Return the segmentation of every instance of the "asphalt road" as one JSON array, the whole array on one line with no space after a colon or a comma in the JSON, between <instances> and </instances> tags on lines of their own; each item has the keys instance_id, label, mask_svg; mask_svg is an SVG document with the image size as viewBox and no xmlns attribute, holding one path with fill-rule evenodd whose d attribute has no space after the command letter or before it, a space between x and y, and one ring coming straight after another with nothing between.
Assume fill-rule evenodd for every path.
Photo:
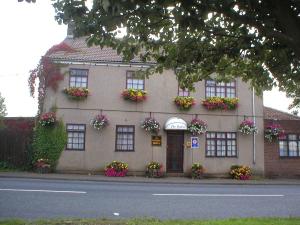
<instances>
[{"instance_id":1,"label":"asphalt road","mask_svg":"<svg viewBox=\"0 0 300 225\"><path fill-rule=\"evenodd\" d=\"M93 218L97 217L114 218L151 217L164 219L191 218L217 218L240 217L261 217L278 216L282 217L293 216L300 216L300 186L288 185L196 185L170 184L134 183L99 182L71 181L26 179L4 178L0 178L0 218L28 218L26 219L64 217Z\"/></svg>"}]
</instances>

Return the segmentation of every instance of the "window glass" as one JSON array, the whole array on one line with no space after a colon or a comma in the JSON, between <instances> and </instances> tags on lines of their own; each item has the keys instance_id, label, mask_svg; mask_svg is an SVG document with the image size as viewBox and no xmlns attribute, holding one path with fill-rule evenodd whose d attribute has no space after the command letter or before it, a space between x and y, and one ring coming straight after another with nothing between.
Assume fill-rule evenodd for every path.
<instances>
[{"instance_id":1,"label":"window glass","mask_svg":"<svg viewBox=\"0 0 300 225\"><path fill-rule=\"evenodd\" d=\"M140 90L144 90L144 85L145 81L144 78L141 78L135 75L134 71L127 71L126 76L126 88L128 89L132 88L133 89Z\"/></svg>"},{"instance_id":2,"label":"window glass","mask_svg":"<svg viewBox=\"0 0 300 225\"><path fill-rule=\"evenodd\" d=\"M78 87L87 88L88 78L88 70L84 69L70 69L69 74L70 74L69 85L71 87Z\"/></svg>"},{"instance_id":3,"label":"window glass","mask_svg":"<svg viewBox=\"0 0 300 225\"><path fill-rule=\"evenodd\" d=\"M84 143L85 145L85 125L68 124L67 127L67 150L84 150L85 148Z\"/></svg>"},{"instance_id":4,"label":"window glass","mask_svg":"<svg viewBox=\"0 0 300 225\"><path fill-rule=\"evenodd\" d=\"M300 155L300 139L298 134L285 134L287 135L282 136L279 141L279 155L282 157L299 157Z\"/></svg>"},{"instance_id":5,"label":"window glass","mask_svg":"<svg viewBox=\"0 0 300 225\"><path fill-rule=\"evenodd\" d=\"M220 97L235 98L236 96L236 82L227 82L229 83L220 82L218 83L212 80L206 80L205 84L206 88L205 86L206 97Z\"/></svg>"},{"instance_id":6,"label":"window glass","mask_svg":"<svg viewBox=\"0 0 300 225\"><path fill-rule=\"evenodd\" d=\"M236 134L232 132L207 132L206 135L206 156L211 157L235 157L237 154L237 149L236 144L237 146L236 139Z\"/></svg>"},{"instance_id":7,"label":"window glass","mask_svg":"<svg viewBox=\"0 0 300 225\"><path fill-rule=\"evenodd\" d=\"M117 126L116 131L116 151L134 151L134 126Z\"/></svg>"}]
</instances>

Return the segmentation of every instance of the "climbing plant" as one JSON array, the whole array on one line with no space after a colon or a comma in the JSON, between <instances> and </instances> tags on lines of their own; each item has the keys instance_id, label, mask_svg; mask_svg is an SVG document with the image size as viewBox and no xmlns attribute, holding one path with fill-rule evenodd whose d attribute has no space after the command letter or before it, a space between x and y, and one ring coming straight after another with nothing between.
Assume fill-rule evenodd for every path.
<instances>
[{"instance_id":1,"label":"climbing plant","mask_svg":"<svg viewBox=\"0 0 300 225\"><path fill-rule=\"evenodd\" d=\"M55 45L48 50L44 56L42 56L38 64L34 69L30 71L30 74L28 80L28 84L31 96L34 97L35 95L37 79L39 81L37 90L38 94L38 113L39 115L42 111L43 104L45 96L46 88L49 87L56 91L57 88L60 81L64 79L64 75L61 71L61 68L63 65L57 62L54 62L50 55L60 51L69 52L75 51L70 46L63 42L61 44Z\"/></svg>"}]
</instances>

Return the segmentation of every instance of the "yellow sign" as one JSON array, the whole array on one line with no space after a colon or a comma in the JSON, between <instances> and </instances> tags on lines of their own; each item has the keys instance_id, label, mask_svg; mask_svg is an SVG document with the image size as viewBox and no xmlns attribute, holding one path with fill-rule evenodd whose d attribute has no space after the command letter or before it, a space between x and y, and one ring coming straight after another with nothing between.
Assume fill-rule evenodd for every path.
<instances>
[{"instance_id":1,"label":"yellow sign","mask_svg":"<svg viewBox=\"0 0 300 225\"><path fill-rule=\"evenodd\" d=\"M191 148L191 143L192 142L188 141L186 143L186 148Z\"/></svg>"},{"instance_id":2,"label":"yellow sign","mask_svg":"<svg viewBox=\"0 0 300 225\"><path fill-rule=\"evenodd\" d=\"M152 146L161 146L161 138L162 140L161 136L152 136L151 143L152 141Z\"/></svg>"}]
</instances>

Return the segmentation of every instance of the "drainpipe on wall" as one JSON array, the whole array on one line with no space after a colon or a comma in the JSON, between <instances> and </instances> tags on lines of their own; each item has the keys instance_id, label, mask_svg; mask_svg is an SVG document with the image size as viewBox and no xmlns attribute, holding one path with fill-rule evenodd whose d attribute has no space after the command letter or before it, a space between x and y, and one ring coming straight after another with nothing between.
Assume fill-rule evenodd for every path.
<instances>
[{"instance_id":1,"label":"drainpipe on wall","mask_svg":"<svg viewBox=\"0 0 300 225\"><path fill-rule=\"evenodd\" d=\"M252 113L254 125L256 125L256 121L255 106L255 91L253 87L252 89ZM253 163L255 166L256 162L256 136L257 135L253 134Z\"/></svg>"}]
</instances>

